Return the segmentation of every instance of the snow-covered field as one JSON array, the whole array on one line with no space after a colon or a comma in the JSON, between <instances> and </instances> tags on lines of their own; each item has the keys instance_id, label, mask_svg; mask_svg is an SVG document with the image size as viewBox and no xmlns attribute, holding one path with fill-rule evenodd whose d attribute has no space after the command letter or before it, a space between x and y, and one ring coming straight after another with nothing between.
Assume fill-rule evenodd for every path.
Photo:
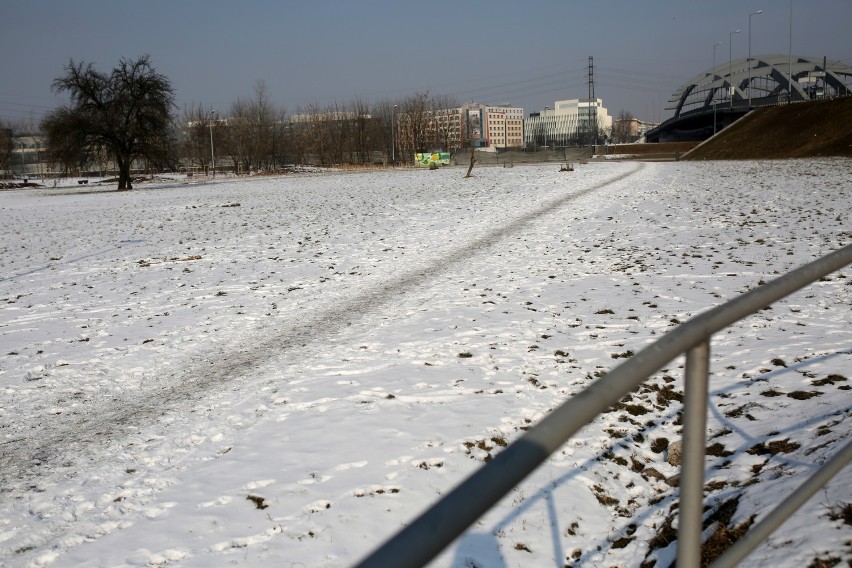
<instances>
[{"instance_id":1,"label":"snow-covered field","mask_svg":"<svg viewBox=\"0 0 852 568\"><path fill-rule=\"evenodd\" d=\"M595 162L561 174L556 165L474 169L474 178L463 179L464 168L324 174L187 183L192 180L142 184L128 193L93 186L0 191L0 566L346 566L355 563L567 397L690 317L852 241L852 161L827 159L771 162L663 163ZM707 514L734 526L766 511L851 438L852 268L848 267L716 336L712 345ZM596 419L433 563L456 567L668 566L674 554L670 528L677 491L666 482L679 470L667 462L666 443L678 440L683 359L678 359L618 407ZM848 467L748 560L747 566L827 566L852 559L852 468Z\"/></svg>"}]
</instances>

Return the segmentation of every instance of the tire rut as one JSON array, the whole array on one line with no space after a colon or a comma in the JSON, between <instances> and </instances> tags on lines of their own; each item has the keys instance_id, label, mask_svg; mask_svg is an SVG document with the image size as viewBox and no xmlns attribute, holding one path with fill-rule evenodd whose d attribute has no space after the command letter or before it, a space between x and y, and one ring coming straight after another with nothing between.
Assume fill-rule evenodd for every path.
<instances>
[{"instance_id":1,"label":"tire rut","mask_svg":"<svg viewBox=\"0 0 852 568\"><path fill-rule=\"evenodd\" d=\"M215 361L206 361L171 377L167 386L160 385L129 398L113 400L91 414L71 416L63 425L35 428L24 437L4 442L0 454L0 486L7 487L11 481L24 481L44 475L45 469L75 471L79 462L86 460L87 449L94 445L104 445L120 440L125 433L143 424L149 424L186 403L203 399L209 390L227 384L296 348L303 348L319 340L337 335L340 330L396 298L422 287L459 264L485 251L540 218L556 213L571 203L603 188L622 181L644 168L644 164L638 164L632 170L578 191L552 199L437 259L354 295L350 300L305 319L299 323L279 329L247 349L229 353Z\"/></svg>"}]
</instances>

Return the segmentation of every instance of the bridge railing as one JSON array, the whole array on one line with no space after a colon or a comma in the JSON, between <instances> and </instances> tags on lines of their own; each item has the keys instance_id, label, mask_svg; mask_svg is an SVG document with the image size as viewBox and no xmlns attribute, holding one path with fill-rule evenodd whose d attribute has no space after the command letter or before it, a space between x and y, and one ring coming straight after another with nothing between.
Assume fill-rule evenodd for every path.
<instances>
[{"instance_id":1,"label":"bridge railing","mask_svg":"<svg viewBox=\"0 0 852 568\"><path fill-rule=\"evenodd\" d=\"M693 318L647 347L554 410L541 421L358 564L356 568L375 568L391 566L423 567L563 445L573 435L681 354L686 353L683 439L677 555L678 568L700 567L710 341L712 335L852 262L852 245L848 245ZM852 459L852 443L849 443L713 564L711 568L733 567L770 534Z\"/></svg>"}]
</instances>

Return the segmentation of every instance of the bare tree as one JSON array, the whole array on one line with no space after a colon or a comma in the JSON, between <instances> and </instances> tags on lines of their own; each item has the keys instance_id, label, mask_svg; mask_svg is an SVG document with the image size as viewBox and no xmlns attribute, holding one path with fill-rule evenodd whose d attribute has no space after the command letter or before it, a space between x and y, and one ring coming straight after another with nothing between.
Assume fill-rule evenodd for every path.
<instances>
[{"instance_id":1,"label":"bare tree","mask_svg":"<svg viewBox=\"0 0 852 568\"><path fill-rule=\"evenodd\" d=\"M470 147L470 160L468 169L466 175L463 177L468 178L472 177L472 171L476 160L475 157L475 150L473 144Z\"/></svg>"},{"instance_id":2,"label":"bare tree","mask_svg":"<svg viewBox=\"0 0 852 568\"><path fill-rule=\"evenodd\" d=\"M635 140L637 136L634 132L635 128L635 117L629 112L622 109L613 124L612 129L612 138L615 143L620 143L631 142Z\"/></svg>"},{"instance_id":3,"label":"bare tree","mask_svg":"<svg viewBox=\"0 0 852 568\"><path fill-rule=\"evenodd\" d=\"M99 72L89 64L70 62L65 68L66 74L53 82L55 92L69 92L72 103L50 112L42 122L42 129L47 135L49 147L53 155L65 164L87 160L101 148L106 149L116 161L119 171L118 189L132 189L130 172L133 161L138 158L160 161L169 150L172 124L171 113L174 103L174 93L169 79L155 71L147 54L135 60L122 59L109 75Z\"/></svg>"},{"instance_id":4,"label":"bare tree","mask_svg":"<svg viewBox=\"0 0 852 568\"><path fill-rule=\"evenodd\" d=\"M306 130L304 122L301 118L302 109L297 109L297 116L289 116L285 124L285 129L284 138L286 147L288 148L294 164L302 165L306 163L308 151L307 136Z\"/></svg>"},{"instance_id":5,"label":"bare tree","mask_svg":"<svg viewBox=\"0 0 852 568\"><path fill-rule=\"evenodd\" d=\"M325 112L315 103L311 103L300 116L304 117L300 125L301 137L301 143L304 144L306 153L312 160L315 164L325 165L330 163L330 137L328 133L328 117Z\"/></svg>"},{"instance_id":6,"label":"bare tree","mask_svg":"<svg viewBox=\"0 0 852 568\"><path fill-rule=\"evenodd\" d=\"M371 111L370 132L370 137L373 149L384 153L385 159L389 163L396 157L395 146L398 146L398 128L396 116L399 104L394 101L386 99L382 99L372 105Z\"/></svg>"},{"instance_id":7,"label":"bare tree","mask_svg":"<svg viewBox=\"0 0 852 568\"><path fill-rule=\"evenodd\" d=\"M234 165L237 173L250 162L249 153L249 140L250 134L247 102L243 99L238 99L231 104L226 121L227 126L223 130L223 151L227 154Z\"/></svg>"},{"instance_id":8,"label":"bare tree","mask_svg":"<svg viewBox=\"0 0 852 568\"><path fill-rule=\"evenodd\" d=\"M235 164L239 164L246 173L270 167L272 162L272 152L273 130L276 118L276 111L268 99L264 81L258 81L255 86L255 97L249 100L238 99L233 103L227 118L223 143L227 153Z\"/></svg>"},{"instance_id":9,"label":"bare tree","mask_svg":"<svg viewBox=\"0 0 852 568\"><path fill-rule=\"evenodd\" d=\"M409 160L415 153L425 151L428 143L428 130L429 116L428 112L432 109L428 92L419 92L401 102L399 117L400 146L403 155L407 155Z\"/></svg>"},{"instance_id":10,"label":"bare tree","mask_svg":"<svg viewBox=\"0 0 852 568\"><path fill-rule=\"evenodd\" d=\"M446 97L434 98L423 92L400 102L382 100L372 105L359 98L346 103L335 102L324 106L314 103L298 108L295 114L288 116L281 112L273 117L271 123L273 162L278 152L286 152L291 161L298 164L311 163L322 165L374 162L379 154L386 161L416 152L436 149L451 150L461 137L461 122L453 99ZM228 141L229 153L237 161L250 168L265 165L262 161L248 159L251 134L249 124L258 101L238 100L232 108L228 121Z\"/></svg>"},{"instance_id":11,"label":"bare tree","mask_svg":"<svg viewBox=\"0 0 852 568\"><path fill-rule=\"evenodd\" d=\"M480 122L480 116L479 112L473 112L469 109L466 109L462 117L464 123L463 127L464 135L462 142L462 147L473 147L478 139L483 138L483 128Z\"/></svg>"},{"instance_id":12,"label":"bare tree","mask_svg":"<svg viewBox=\"0 0 852 568\"><path fill-rule=\"evenodd\" d=\"M255 96L249 109L251 114L254 133L253 140L253 150L255 154L255 168L260 169L270 169L272 164L272 153L273 131L277 112L273 105L268 98L266 86L264 81L258 80L255 86Z\"/></svg>"},{"instance_id":13,"label":"bare tree","mask_svg":"<svg viewBox=\"0 0 852 568\"><path fill-rule=\"evenodd\" d=\"M287 159L292 151L286 127L287 123L286 116L286 110L280 108L274 110L273 122L271 131L272 133L272 149L272 169L278 169L280 164L287 163Z\"/></svg>"},{"instance_id":14,"label":"bare tree","mask_svg":"<svg viewBox=\"0 0 852 568\"><path fill-rule=\"evenodd\" d=\"M368 104L360 98L356 98L351 105L352 113L352 127L351 138L355 161L359 163L368 163L372 161L372 153L373 149L371 137L371 130L369 126L372 119Z\"/></svg>"},{"instance_id":15,"label":"bare tree","mask_svg":"<svg viewBox=\"0 0 852 568\"><path fill-rule=\"evenodd\" d=\"M349 151L351 148L350 142L351 136L351 113L343 106L335 103L326 107L320 118L326 138L326 146L329 150L332 164L339 164L351 162L351 156Z\"/></svg>"},{"instance_id":16,"label":"bare tree","mask_svg":"<svg viewBox=\"0 0 852 568\"><path fill-rule=\"evenodd\" d=\"M452 148L453 142L460 139L458 130L461 125L461 118L458 114L458 110L461 106L456 98L448 95L436 95L430 99L430 105L434 122L434 148L447 152L454 152L458 148Z\"/></svg>"},{"instance_id":17,"label":"bare tree","mask_svg":"<svg viewBox=\"0 0 852 568\"><path fill-rule=\"evenodd\" d=\"M13 147L13 129L12 124L0 119L0 170L7 170L10 163Z\"/></svg>"},{"instance_id":18,"label":"bare tree","mask_svg":"<svg viewBox=\"0 0 852 568\"><path fill-rule=\"evenodd\" d=\"M211 111L200 104L192 103L189 107L185 107L182 115L183 133L180 148L180 155L191 165L196 165L200 168L206 169L210 163L212 157L211 142L211 137L220 138L219 129L214 127L214 117ZM217 145L214 139L213 151Z\"/></svg>"}]
</instances>

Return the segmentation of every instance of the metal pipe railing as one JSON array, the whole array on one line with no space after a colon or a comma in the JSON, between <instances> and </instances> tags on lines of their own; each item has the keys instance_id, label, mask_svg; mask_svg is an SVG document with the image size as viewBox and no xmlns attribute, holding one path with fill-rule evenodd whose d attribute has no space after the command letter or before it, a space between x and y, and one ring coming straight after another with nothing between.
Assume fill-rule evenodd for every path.
<instances>
[{"instance_id":1,"label":"metal pipe railing","mask_svg":"<svg viewBox=\"0 0 852 568\"><path fill-rule=\"evenodd\" d=\"M679 355L697 348L688 359L686 395L690 397L690 408L701 402L701 388L706 422L707 386L696 385L707 372L705 358L709 358L709 340L713 334L852 262L852 244L835 251L691 319L642 350L554 410L527 432L358 564L356 568L382 568L388 566L424 566L533 471L573 435ZM679 533L686 541L687 550L678 549L678 555L684 554L683 566L698 566L700 561L700 518L696 540L695 511L703 508L695 499L703 500L703 462L704 442L685 441L684 450L688 488L689 503L680 503L689 512L690 520L686 519L689 535ZM696 478L700 470L702 490L695 491ZM690 435L698 439L697 426L690 426Z\"/></svg>"},{"instance_id":2,"label":"metal pipe railing","mask_svg":"<svg viewBox=\"0 0 852 568\"><path fill-rule=\"evenodd\" d=\"M842 470L852 459L852 441L839 452L833 456L814 474L791 494L713 563L710 568L730 568L734 567L781 525L812 496L824 486L831 478Z\"/></svg>"},{"instance_id":3,"label":"metal pipe railing","mask_svg":"<svg viewBox=\"0 0 852 568\"><path fill-rule=\"evenodd\" d=\"M687 351L684 380L683 440L680 485L680 501L677 552L677 568L699 568L703 519L703 504L707 409L708 405L710 345L709 341L705 341Z\"/></svg>"}]
</instances>

